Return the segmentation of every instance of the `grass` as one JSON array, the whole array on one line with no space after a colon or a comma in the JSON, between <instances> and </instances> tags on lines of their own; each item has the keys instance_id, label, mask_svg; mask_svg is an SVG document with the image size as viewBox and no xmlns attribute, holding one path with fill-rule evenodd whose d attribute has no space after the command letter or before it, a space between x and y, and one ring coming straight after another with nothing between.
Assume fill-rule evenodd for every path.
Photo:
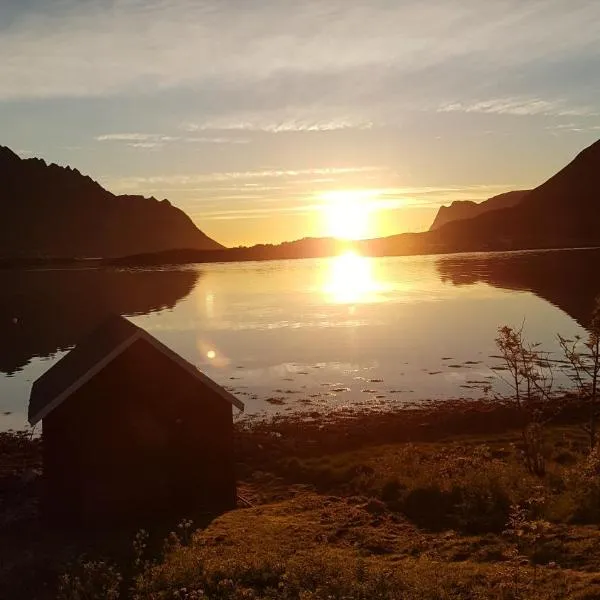
<instances>
[{"instance_id":1,"label":"grass","mask_svg":"<svg viewBox=\"0 0 600 600\"><path fill-rule=\"evenodd\" d=\"M240 490L255 506L227 513L194 531L188 522L169 535L158 527L134 538L134 532L111 533L108 539L69 539L42 534L28 512L3 529L7 543L0 551L0 597L78 600L102 598L161 599L343 599L600 598L600 453L591 452L575 401L566 401L544 430L541 449L546 467L544 476L531 475L523 463L520 432L511 428L510 408L474 402L389 414L318 416L246 422L237 426L236 435ZM4 435L5 477L19 478L18 461L34 469L39 448L22 436L10 441ZM3 494L2 515L9 509L11 495ZM35 500L35 486L21 496Z\"/></svg>"}]
</instances>

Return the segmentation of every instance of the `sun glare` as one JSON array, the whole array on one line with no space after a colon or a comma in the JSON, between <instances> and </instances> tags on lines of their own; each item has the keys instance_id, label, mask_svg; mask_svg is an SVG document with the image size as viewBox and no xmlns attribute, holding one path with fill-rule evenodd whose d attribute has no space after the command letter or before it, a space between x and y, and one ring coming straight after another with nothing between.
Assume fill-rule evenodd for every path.
<instances>
[{"instance_id":1,"label":"sun glare","mask_svg":"<svg viewBox=\"0 0 600 600\"><path fill-rule=\"evenodd\" d=\"M340 239L345 239L349 240L370 237L370 220L372 207L370 202L376 194L371 190L328 191L320 196L326 202L323 208L325 216L327 235Z\"/></svg>"},{"instance_id":2,"label":"sun glare","mask_svg":"<svg viewBox=\"0 0 600 600\"><path fill-rule=\"evenodd\" d=\"M373 273L373 260L369 257L364 257L352 252L348 252L330 259L329 270L324 288L325 292L332 301L339 304L354 304L375 301L377 293L381 288Z\"/></svg>"}]
</instances>

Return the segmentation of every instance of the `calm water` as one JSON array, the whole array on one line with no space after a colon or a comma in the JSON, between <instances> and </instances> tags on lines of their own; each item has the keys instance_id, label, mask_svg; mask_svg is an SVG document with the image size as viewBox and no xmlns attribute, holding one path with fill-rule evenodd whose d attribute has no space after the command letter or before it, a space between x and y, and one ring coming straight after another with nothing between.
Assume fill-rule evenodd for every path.
<instances>
[{"instance_id":1,"label":"calm water","mask_svg":"<svg viewBox=\"0 0 600 600\"><path fill-rule=\"evenodd\" d=\"M352 406L382 407L450 397L479 397L486 383L502 388L492 367L496 365L494 339L499 324L524 325L528 337L550 350L556 349L555 334L583 334L595 296L600 290L600 250L576 250L430 257L365 258L349 255L330 259L203 265L146 270L49 270L0 272L0 429L24 426L30 385L108 311L125 314L244 400L247 413L301 410L322 410Z\"/></svg>"}]
</instances>

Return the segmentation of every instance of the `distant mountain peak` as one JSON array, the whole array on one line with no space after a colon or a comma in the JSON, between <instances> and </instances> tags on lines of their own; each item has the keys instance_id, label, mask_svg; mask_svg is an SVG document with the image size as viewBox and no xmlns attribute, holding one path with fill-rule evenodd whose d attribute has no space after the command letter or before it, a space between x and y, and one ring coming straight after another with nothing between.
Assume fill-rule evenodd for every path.
<instances>
[{"instance_id":1,"label":"distant mountain peak","mask_svg":"<svg viewBox=\"0 0 600 600\"><path fill-rule=\"evenodd\" d=\"M492 211L464 220L448 223L437 231L436 243L455 250L558 248L600 246L600 140L579 153L572 161L542 184L530 191L514 206L501 210Z\"/></svg>"},{"instance_id":2,"label":"distant mountain peak","mask_svg":"<svg viewBox=\"0 0 600 600\"><path fill-rule=\"evenodd\" d=\"M520 202L530 190L516 190L497 195L479 203L469 200L462 200L454 201L448 206L441 206L430 229L431 232L450 222L472 218L486 212L514 206Z\"/></svg>"},{"instance_id":3,"label":"distant mountain peak","mask_svg":"<svg viewBox=\"0 0 600 600\"><path fill-rule=\"evenodd\" d=\"M0 145L0 167L3 161L4 162L12 161L16 160L21 160L19 156L9 148L5 146Z\"/></svg>"},{"instance_id":4,"label":"distant mountain peak","mask_svg":"<svg viewBox=\"0 0 600 600\"><path fill-rule=\"evenodd\" d=\"M203 250L215 250L223 247L200 231L187 215L168 201L131 195L117 196L106 190L90 177L69 166L65 167L36 158L22 159L9 148L0 146L0 257L115 257L146 252L155 252L183 248Z\"/></svg>"}]
</instances>

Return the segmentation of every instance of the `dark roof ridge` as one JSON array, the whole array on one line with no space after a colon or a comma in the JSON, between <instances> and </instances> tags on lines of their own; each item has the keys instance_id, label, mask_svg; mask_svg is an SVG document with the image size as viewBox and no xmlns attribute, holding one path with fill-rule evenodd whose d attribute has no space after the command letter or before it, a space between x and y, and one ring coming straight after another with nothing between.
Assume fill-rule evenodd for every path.
<instances>
[{"instance_id":1,"label":"dark roof ridge","mask_svg":"<svg viewBox=\"0 0 600 600\"><path fill-rule=\"evenodd\" d=\"M233 395L153 336L127 319L119 315L111 315L97 327L72 350L34 382L30 396L29 413L29 421L32 426L36 424L61 404L78 389L90 380L136 341L142 339L149 343L215 392L222 398L243 411L245 405Z\"/></svg>"}]
</instances>

